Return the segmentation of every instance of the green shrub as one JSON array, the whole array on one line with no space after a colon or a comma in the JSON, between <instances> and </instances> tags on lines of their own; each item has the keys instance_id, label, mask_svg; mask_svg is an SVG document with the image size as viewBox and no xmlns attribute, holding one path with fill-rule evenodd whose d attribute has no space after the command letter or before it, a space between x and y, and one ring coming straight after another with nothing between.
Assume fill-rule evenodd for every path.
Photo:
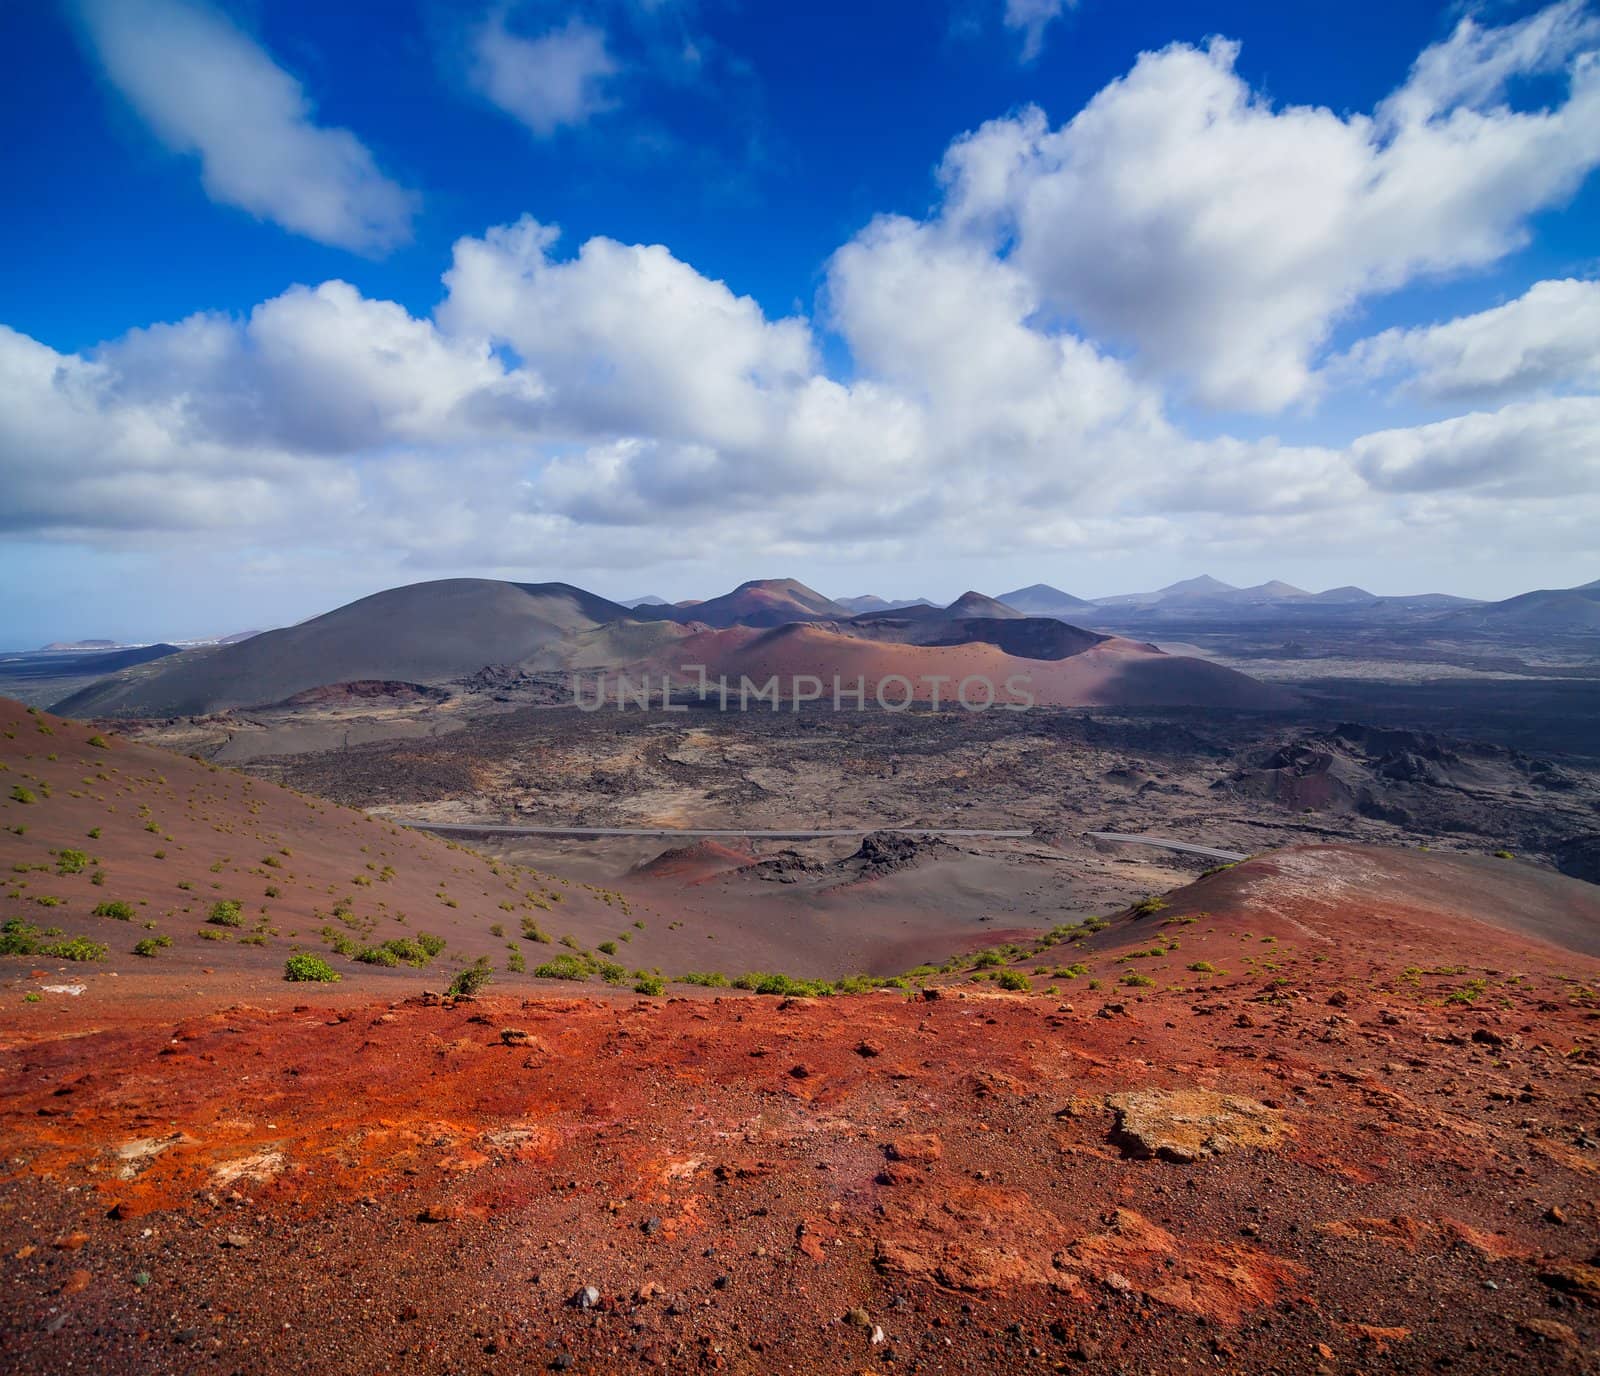
<instances>
[{"instance_id":1,"label":"green shrub","mask_svg":"<svg viewBox=\"0 0 1600 1376\"><path fill-rule=\"evenodd\" d=\"M73 849L62 849L56 856L58 874L65 875L81 873L87 868L91 859L84 851Z\"/></svg>"},{"instance_id":2,"label":"green shrub","mask_svg":"<svg viewBox=\"0 0 1600 1376\"><path fill-rule=\"evenodd\" d=\"M576 955L560 954L534 968L533 973L536 977L569 980L583 980L588 978L590 971L588 964ZM620 971L622 967L613 967Z\"/></svg>"},{"instance_id":3,"label":"green shrub","mask_svg":"<svg viewBox=\"0 0 1600 1376\"><path fill-rule=\"evenodd\" d=\"M305 953L291 955L285 963L284 979L291 982L337 982L343 977L319 956Z\"/></svg>"},{"instance_id":4,"label":"green shrub","mask_svg":"<svg viewBox=\"0 0 1600 1376\"><path fill-rule=\"evenodd\" d=\"M1122 977L1120 984L1129 987L1154 987L1155 981L1151 978L1135 972Z\"/></svg>"},{"instance_id":5,"label":"green shrub","mask_svg":"<svg viewBox=\"0 0 1600 1376\"><path fill-rule=\"evenodd\" d=\"M1189 964L1187 968L1192 972L1209 974L1213 973L1217 973L1217 969L1211 962L1204 960L1199 960Z\"/></svg>"},{"instance_id":6,"label":"green shrub","mask_svg":"<svg viewBox=\"0 0 1600 1376\"><path fill-rule=\"evenodd\" d=\"M521 933L524 939L535 942L548 944L551 940L550 936L543 930L537 920L531 916L524 916L521 920Z\"/></svg>"},{"instance_id":7,"label":"green shrub","mask_svg":"<svg viewBox=\"0 0 1600 1376\"><path fill-rule=\"evenodd\" d=\"M526 959L520 951L513 950L508 954L506 963L508 971L515 973L525 973L527 968Z\"/></svg>"},{"instance_id":8,"label":"green shrub","mask_svg":"<svg viewBox=\"0 0 1600 1376\"><path fill-rule=\"evenodd\" d=\"M129 922L136 916L131 905L123 901L107 901L97 905L91 910L94 916L108 917Z\"/></svg>"},{"instance_id":9,"label":"green shrub","mask_svg":"<svg viewBox=\"0 0 1600 1376\"><path fill-rule=\"evenodd\" d=\"M708 988L728 988L730 982L726 976L720 972L702 972L690 971L677 977L678 982Z\"/></svg>"},{"instance_id":10,"label":"green shrub","mask_svg":"<svg viewBox=\"0 0 1600 1376\"><path fill-rule=\"evenodd\" d=\"M474 996L492 980L493 974L492 968L486 957L479 957L474 965L458 972L449 985L447 992L452 998L469 998Z\"/></svg>"},{"instance_id":11,"label":"green shrub","mask_svg":"<svg viewBox=\"0 0 1600 1376\"><path fill-rule=\"evenodd\" d=\"M0 955L32 955L37 950L39 933L36 927L17 918L12 918L0 925Z\"/></svg>"},{"instance_id":12,"label":"green shrub","mask_svg":"<svg viewBox=\"0 0 1600 1376\"><path fill-rule=\"evenodd\" d=\"M158 951L171 946L171 939L166 936L157 936L158 937L144 938L137 942L133 948L133 954L144 957L154 957Z\"/></svg>"},{"instance_id":13,"label":"green shrub","mask_svg":"<svg viewBox=\"0 0 1600 1376\"><path fill-rule=\"evenodd\" d=\"M87 741L88 746L100 749L109 749L109 743L103 735L96 734L90 736Z\"/></svg>"},{"instance_id":14,"label":"green shrub","mask_svg":"<svg viewBox=\"0 0 1600 1376\"><path fill-rule=\"evenodd\" d=\"M1134 918L1142 918L1163 910L1168 906L1166 900L1160 896L1150 895L1133 905L1130 911Z\"/></svg>"},{"instance_id":15,"label":"green shrub","mask_svg":"<svg viewBox=\"0 0 1600 1376\"><path fill-rule=\"evenodd\" d=\"M241 927L243 923L242 906L240 902L233 900L218 900L211 908L206 922L214 926L233 928Z\"/></svg>"},{"instance_id":16,"label":"green shrub","mask_svg":"<svg viewBox=\"0 0 1600 1376\"><path fill-rule=\"evenodd\" d=\"M633 987L635 993L648 996L659 996L665 992L665 982L660 976L649 973L641 973Z\"/></svg>"},{"instance_id":17,"label":"green shrub","mask_svg":"<svg viewBox=\"0 0 1600 1376\"><path fill-rule=\"evenodd\" d=\"M415 939L415 944L422 948L429 959L436 958L445 948L447 944L446 939L424 932L419 932Z\"/></svg>"},{"instance_id":18,"label":"green shrub","mask_svg":"<svg viewBox=\"0 0 1600 1376\"><path fill-rule=\"evenodd\" d=\"M109 951L105 944L94 942L84 938L70 938L39 946L39 954L52 958L70 961L90 961L104 959Z\"/></svg>"},{"instance_id":19,"label":"green shrub","mask_svg":"<svg viewBox=\"0 0 1600 1376\"><path fill-rule=\"evenodd\" d=\"M616 941L609 940L599 943L597 950L609 956L616 956L618 948Z\"/></svg>"},{"instance_id":20,"label":"green shrub","mask_svg":"<svg viewBox=\"0 0 1600 1376\"><path fill-rule=\"evenodd\" d=\"M1002 970L996 977L996 981L1001 988L1012 991L1021 992L1031 992L1031 982L1027 976L1020 971L1012 970Z\"/></svg>"},{"instance_id":21,"label":"green shrub","mask_svg":"<svg viewBox=\"0 0 1600 1376\"><path fill-rule=\"evenodd\" d=\"M355 958L358 962L386 967L397 967L400 963L399 957L385 946L363 948L356 954Z\"/></svg>"},{"instance_id":22,"label":"green shrub","mask_svg":"<svg viewBox=\"0 0 1600 1376\"><path fill-rule=\"evenodd\" d=\"M87 835L89 839L100 839L102 832L98 826L89 830Z\"/></svg>"},{"instance_id":23,"label":"green shrub","mask_svg":"<svg viewBox=\"0 0 1600 1376\"><path fill-rule=\"evenodd\" d=\"M19 784L12 788L9 795L12 801L25 805L30 805L36 803L36 796L25 787Z\"/></svg>"},{"instance_id":24,"label":"green shrub","mask_svg":"<svg viewBox=\"0 0 1600 1376\"><path fill-rule=\"evenodd\" d=\"M973 961L972 968L977 969L983 969L1003 965L1005 958L1000 952L993 950L987 950L980 953Z\"/></svg>"}]
</instances>

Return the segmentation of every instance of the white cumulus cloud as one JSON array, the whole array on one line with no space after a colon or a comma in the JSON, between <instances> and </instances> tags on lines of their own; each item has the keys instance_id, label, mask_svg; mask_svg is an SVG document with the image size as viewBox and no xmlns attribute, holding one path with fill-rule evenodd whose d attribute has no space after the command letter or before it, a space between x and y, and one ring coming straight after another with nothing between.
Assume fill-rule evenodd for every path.
<instances>
[{"instance_id":1,"label":"white cumulus cloud","mask_svg":"<svg viewBox=\"0 0 1600 1376\"><path fill-rule=\"evenodd\" d=\"M534 135L545 138L564 126L577 126L613 104L607 85L619 69L602 30L577 18L531 39L508 31L505 13L497 10L484 19L470 34L470 79L473 87L489 101L524 124Z\"/></svg>"},{"instance_id":2,"label":"white cumulus cloud","mask_svg":"<svg viewBox=\"0 0 1600 1376\"><path fill-rule=\"evenodd\" d=\"M349 130L318 125L311 103L299 81L275 63L270 55L219 13L197 0L73 0L84 38L113 86L168 149L199 158L203 185L209 197L323 243L367 253L381 253L409 240L418 197L383 175L368 148Z\"/></svg>"},{"instance_id":3,"label":"white cumulus cloud","mask_svg":"<svg viewBox=\"0 0 1600 1376\"><path fill-rule=\"evenodd\" d=\"M1015 243L1009 253L1050 305L1098 335L1134 348L1142 368L1178 383L1212 406L1271 412L1308 394L1314 359L1336 321L1361 301L1422 277L1490 265L1526 241L1528 217L1569 197L1600 157L1600 29L1577 0L1569 0L1516 24L1489 30L1464 19L1449 39L1423 53L1406 84L1370 115L1338 114L1323 107L1275 106L1236 75L1237 44L1217 38L1201 49L1179 44L1147 55L1059 129L1035 109L989 124L953 145L944 165L950 220L993 244ZM1514 75L1562 72L1564 96L1549 108L1519 112L1504 103L1505 84Z\"/></svg>"},{"instance_id":4,"label":"white cumulus cloud","mask_svg":"<svg viewBox=\"0 0 1600 1376\"><path fill-rule=\"evenodd\" d=\"M1566 387L1600 388L1600 281L1568 279L1538 282L1516 301L1431 326L1388 329L1355 345L1329 369L1336 379L1399 377L1407 394L1438 402L1480 402Z\"/></svg>"}]
</instances>

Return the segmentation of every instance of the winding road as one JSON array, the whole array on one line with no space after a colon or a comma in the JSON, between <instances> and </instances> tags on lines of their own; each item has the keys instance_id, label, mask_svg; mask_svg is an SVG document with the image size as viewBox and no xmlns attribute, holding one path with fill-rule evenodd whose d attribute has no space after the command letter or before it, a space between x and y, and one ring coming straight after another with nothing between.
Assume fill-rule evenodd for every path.
<instances>
[{"instance_id":1,"label":"winding road","mask_svg":"<svg viewBox=\"0 0 1600 1376\"><path fill-rule=\"evenodd\" d=\"M1245 854L1218 849L1168 838L1115 833L1088 832L1087 836L1093 839L1129 844L1141 844L1233 863L1244 861L1249 857Z\"/></svg>"},{"instance_id":2,"label":"winding road","mask_svg":"<svg viewBox=\"0 0 1600 1376\"><path fill-rule=\"evenodd\" d=\"M1026 839L1035 835L1031 829L993 829L928 826L865 826L837 829L782 829L601 827L467 823L442 823L390 818L399 825L428 832L572 838L722 838L764 840L810 840L858 838L875 831L898 834L976 839ZM1169 838L1116 833L1088 832L1088 838L1118 843L1146 845L1226 862L1239 862L1249 857L1243 854Z\"/></svg>"},{"instance_id":3,"label":"winding road","mask_svg":"<svg viewBox=\"0 0 1600 1376\"><path fill-rule=\"evenodd\" d=\"M395 822L413 829L435 832L481 833L578 838L651 837L687 838L735 838L801 840L856 838L872 832L969 838L1025 839L1034 835L1030 829L979 829L930 826L865 826L841 829L788 829L776 830L725 828L669 828L534 826L495 824L445 824L390 818Z\"/></svg>"}]
</instances>

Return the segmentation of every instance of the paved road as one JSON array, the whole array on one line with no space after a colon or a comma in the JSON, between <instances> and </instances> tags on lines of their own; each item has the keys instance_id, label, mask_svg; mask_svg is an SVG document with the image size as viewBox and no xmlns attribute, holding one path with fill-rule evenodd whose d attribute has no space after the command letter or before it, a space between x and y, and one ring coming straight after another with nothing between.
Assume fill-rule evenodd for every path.
<instances>
[{"instance_id":1,"label":"paved road","mask_svg":"<svg viewBox=\"0 0 1600 1376\"><path fill-rule=\"evenodd\" d=\"M1238 862L1249 858L1246 854L1232 852L1167 838L1127 834L1091 832L1086 834L1093 839L1132 844L1141 844L1211 858L1225 862Z\"/></svg>"},{"instance_id":2,"label":"paved road","mask_svg":"<svg viewBox=\"0 0 1600 1376\"><path fill-rule=\"evenodd\" d=\"M452 824L392 819L405 827L432 832L536 836L570 838L731 838L789 840L846 839L864 836L870 831L976 839L1026 839L1034 835L1030 829L988 829L927 826L867 826L839 829L780 829L595 827L491 824ZM1247 855L1168 838L1126 834L1093 832L1086 834L1092 839L1131 844L1142 844L1234 863L1247 859Z\"/></svg>"},{"instance_id":3,"label":"paved road","mask_svg":"<svg viewBox=\"0 0 1600 1376\"><path fill-rule=\"evenodd\" d=\"M870 826L842 829L807 829L773 830L720 828L662 828L535 826L492 824L443 824L392 818L398 824L424 831L582 838L629 837L734 838L800 840L855 838L877 831L914 835L934 835L946 837L1004 839L1025 839L1034 835L1029 829L978 829L938 827Z\"/></svg>"}]
</instances>

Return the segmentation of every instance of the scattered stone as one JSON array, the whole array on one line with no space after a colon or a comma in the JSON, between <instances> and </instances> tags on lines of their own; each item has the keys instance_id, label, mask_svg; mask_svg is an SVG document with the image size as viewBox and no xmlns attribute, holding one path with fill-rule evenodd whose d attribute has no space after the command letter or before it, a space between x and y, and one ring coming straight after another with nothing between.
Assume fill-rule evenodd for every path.
<instances>
[{"instance_id":1,"label":"scattered stone","mask_svg":"<svg viewBox=\"0 0 1600 1376\"><path fill-rule=\"evenodd\" d=\"M232 1249L245 1249L251 1245L251 1241L247 1236L237 1233L229 1233L222 1238L222 1246Z\"/></svg>"},{"instance_id":2,"label":"scattered stone","mask_svg":"<svg viewBox=\"0 0 1600 1376\"><path fill-rule=\"evenodd\" d=\"M1545 1220L1553 1224L1564 1225L1568 1222L1568 1216L1558 1205L1552 1205L1546 1211L1544 1215Z\"/></svg>"},{"instance_id":3,"label":"scattered stone","mask_svg":"<svg viewBox=\"0 0 1600 1376\"><path fill-rule=\"evenodd\" d=\"M909 1163L930 1163L942 1158L942 1141L936 1133L904 1135L891 1141L886 1148L886 1154L891 1161Z\"/></svg>"},{"instance_id":4,"label":"scattered stone","mask_svg":"<svg viewBox=\"0 0 1600 1376\"><path fill-rule=\"evenodd\" d=\"M69 1273L59 1292L64 1296L68 1296L80 1293L88 1287L92 1279L91 1272L81 1269L76 1269Z\"/></svg>"},{"instance_id":5,"label":"scattered stone","mask_svg":"<svg viewBox=\"0 0 1600 1376\"><path fill-rule=\"evenodd\" d=\"M90 1241L88 1232L76 1231L55 1240L52 1245L56 1250L71 1251L78 1251Z\"/></svg>"},{"instance_id":6,"label":"scattered stone","mask_svg":"<svg viewBox=\"0 0 1600 1376\"><path fill-rule=\"evenodd\" d=\"M524 1029L516 1028L505 1028L500 1032L500 1037L503 1044L510 1047L526 1047L533 1043L533 1035Z\"/></svg>"},{"instance_id":7,"label":"scattered stone","mask_svg":"<svg viewBox=\"0 0 1600 1376\"><path fill-rule=\"evenodd\" d=\"M600 1301L600 1293L596 1287L589 1285L581 1288L572 1296L570 1303L573 1307L586 1311L595 1307Z\"/></svg>"},{"instance_id":8,"label":"scattered stone","mask_svg":"<svg viewBox=\"0 0 1600 1376\"><path fill-rule=\"evenodd\" d=\"M661 1229L662 1223L660 1217L651 1217L645 1219L640 1226L643 1233L647 1236L653 1236Z\"/></svg>"},{"instance_id":9,"label":"scattered stone","mask_svg":"<svg viewBox=\"0 0 1600 1376\"><path fill-rule=\"evenodd\" d=\"M1567 1324L1551 1319L1534 1317L1518 1320L1516 1326L1520 1333L1542 1342L1575 1349L1580 1345L1576 1332Z\"/></svg>"},{"instance_id":10,"label":"scattered stone","mask_svg":"<svg viewBox=\"0 0 1600 1376\"><path fill-rule=\"evenodd\" d=\"M433 1203L425 1206L417 1215L417 1221L424 1223L441 1223L450 1221L456 1217L458 1212L455 1206L445 1203Z\"/></svg>"},{"instance_id":11,"label":"scattered stone","mask_svg":"<svg viewBox=\"0 0 1600 1376\"><path fill-rule=\"evenodd\" d=\"M863 1039L855 1048L857 1054L866 1058L874 1058L883 1054L885 1048L882 1044L870 1039Z\"/></svg>"},{"instance_id":12,"label":"scattered stone","mask_svg":"<svg viewBox=\"0 0 1600 1376\"><path fill-rule=\"evenodd\" d=\"M849 1310L844 1316L843 1321L850 1325L865 1329L871 1327L871 1317L865 1308L857 1306Z\"/></svg>"},{"instance_id":13,"label":"scattered stone","mask_svg":"<svg viewBox=\"0 0 1600 1376\"><path fill-rule=\"evenodd\" d=\"M1600 1305L1600 1265L1571 1261L1550 1261L1539 1271L1538 1278L1546 1285L1569 1294L1589 1304Z\"/></svg>"},{"instance_id":14,"label":"scattered stone","mask_svg":"<svg viewBox=\"0 0 1600 1376\"><path fill-rule=\"evenodd\" d=\"M940 988L932 986L924 986L921 990L922 998L927 1001L936 1001L942 998L943 994Z\"/></svg>"},{"instance_id":15,"label":"scattered stone","mask_svg":"<svg viewBox=\"0 0 1600 1376\"><path fill-rule=\"evenodd\" d=\"M1138 1091L1107 1096L1106 1104L1118 1115L1114 1137L1131 1155L1188 1163L1239 1147L1272 1147L1285 1132L1280 1114L1259 1102L1242 1096L1193 1089L1173 1091Z\"/></svg>"}]
</instances>

